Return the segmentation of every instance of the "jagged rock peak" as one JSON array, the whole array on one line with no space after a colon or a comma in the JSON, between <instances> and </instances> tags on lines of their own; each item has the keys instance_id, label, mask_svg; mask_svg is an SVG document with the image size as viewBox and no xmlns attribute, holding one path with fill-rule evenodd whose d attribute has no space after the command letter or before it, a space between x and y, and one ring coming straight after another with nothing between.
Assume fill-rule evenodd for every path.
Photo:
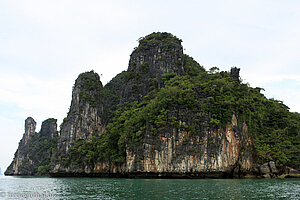
<instances>
[{"instance_id":1,"label":"jagged rock peak","mask_svg":"<svg viewBox=\"0 0 300 200\"><path fill-rule=\"evenodd\" d=\"M97 103L96 103L99 98L100 93L103 87L102 83L101 83L99 75L93 71L82 73L81 73L76 80L73 88L72 97L72 103L71 107L75 104L80 104L88 102L90 105L94 107Z\"/></svg>"},{"instance_id":2,"label":"jagged rock peak","mask_svg":"<svg viewBox=\"0 0 300 200\"><path fill-rule=\"evenodd\" d=\"M47 137L53 138L57 136L57 119L51 118L48 119L42 122L42 124L40 132L41 135Z\"/></svg>"},{"instance_id":3,"label":"jagged rock peak","mask_svg":"<svg viewBox=\"0 0 300 200\"><path fill-rule=\"evenodd\" d=\"M101 118L103 111L103 103L102 92L103 86L101 82L98 74L93 71L80 74L76 80L73 88L71 105L67 117L63 121L61 125L60 135L60 139L58 145L58 151L60 154L64 154L68 153L71 143L79 139L90 140L94 136L99 136L102 130Z\"/></svg>"},{"instance_id":4,"label":"jagged rock peak","mask_svg":"<svg viewBox=\"0 0 300 200\"><path fill-rule=\"evenodd\" d=\"M35 120L31 117L28 117L25 121L25 132L29 132L34 133L36 128L36 124Z\"/></svg>"},{"instance_id":5,"label":"jagged rock peak","mask_svg":"<svg viewBox=\"0 0 300 200\"><path fill-rule=\"evenodd\" d=\"M75 85L79 85L86 88L87 89L95 89L98 88L94 85L92 84L99 83L101 87L102 85L102 84L100 80L100 76L95 72L92 70L93 71L86 72L79 74L79 75L75 82Z\"/></svg>"},{"instance_id":6,"label":"jagged rock peak","mask_svg":"<svg viewBox=\"0 0 300 200\"><path fill-rule=\"evenodd\" d=\"M139 44L137 48L133 52L130 57L129 65L128 70L130 72L148 72L152 74L158 74L158 76L163 73L170 72L168 71L173 71L177 74L184 74L183 63L182 59L183 55L183 49L181 44L181 40L169 33L163 32L155 32L139 39Z\"/></svg>"},{"instance_id":7,"label":"jagged rock peak","mask_svg":"<svg viewBox=\"0 0 300 200\"><path fill-rule=\"evenodd\" d=\"M240 68L234 67L232 67L230 71L230 76L238 82L240 83L241 81L240 82L240 77L239 72L240 74Z\"/></svg>"},{"instance_id":8,"label":"jagged rock peak","mask_svg":"<svg viewBox=\"0 0 300 200\"><path fill-rule=\"evenodd\" d=\"M51 118L46 120L42 123L41 131L39 133L35 133L36 123L33 118L29 117L25 121L25 132L16 152L12 162L5 172L5 175L26 175L47 174L47 169L50 165L50 161L52 154L52 148L55 148L57 143L57 130L56 119Z\"/></svg>"},{"instance_id":9,"label":"jagged rock peak","mask_svg":"<svg viewBox=\"0 0 300 200\"><path fill-rule=\"evenodd\" d=\"M165 48L170 48L178 46L182 46L181 45L182 40L178 38L170 33L164 32L154 32L144 37L142 37L137 41L139 41L139 45L137 49L138 51L145 50L152 48L157 46Z\"/></svg>"},{"instance_id":10,"label":"jagged rock peak","mask_svg":"<svg viewBox=\"0 0 300 200\"><path fill-rule=\"evenodd\" d=\"M27 144L29 137L35 133L36 128L36 124L35 120L31 117L28 117L25 121L25 131L23 140L24 144Z\"/></svg>"}]
</instances>

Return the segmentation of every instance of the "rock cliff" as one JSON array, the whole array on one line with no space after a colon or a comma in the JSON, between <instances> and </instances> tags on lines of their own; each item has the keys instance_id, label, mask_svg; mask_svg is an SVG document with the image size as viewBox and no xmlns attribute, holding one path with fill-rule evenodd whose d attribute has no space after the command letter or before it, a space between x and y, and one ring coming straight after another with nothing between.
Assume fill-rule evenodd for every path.
<instances>
[{"instance_id":1,"label":"rock cliff","mask_svg":"<svg viewBox=\"0 0 300 200\"><path fill-rule=\"evenodd\" d=\"M248 134L247 125L245 124L238 125L235 115L233 115L231 123L228 123L225 127L218 129L209 128L208 124L202 124L203 130L198 134L185 130L184 126L189 123L183 122L179 122L182 124L180 128L174 128L163 132L155 137L151 134L146 134L143 140L143 146L137 148L132 151L128 149L126 152L126 173L143 172L155 172L159 175L175 176L216 177L239 177L251 172L253 168L253 161L251 151L251 147L252 141Z\"/></svg>"},{"instance_id":2,"label":"rock cliff","mask_svg":"<svg viewBox=\"0 0 300 200\"><path fill-rule=\"evenodd\" d=\"M209 112L200 116L199 122L195 124L196 112L204 112L199 108L193 111L183 105L173 105L172 110L165 118L176 120L177 126L170 126L171 120L166 120L165 127L158 127L149 120L144 121L140 126L145 126L136 145L132 146L129 141L121 141L122 136L109 132L114 125L115 118L119 118L116 113L120 107L137 102L143 102L146 96L165 87L166 81L177 76L189 75L193 76L206 70L188 56L183 54L181 40L168 33L155 33L140 39L139 46L131 53L128 69L118 75L103 88L101 83L97 80L99 91L93 92L103 94L97 101L97 106L91 111L88 103L84 105L86 109L80 109L82 105L74 102L80 102L78 83L82 75L77 79L74 87L71 107L66 122L62 124L61 138L58 145L58 156L54 160L53 169L51 173L54 176L92 175L99 176L151 176L182 177L186 176L197 177L224 177L243 176L247 173L252 173L253 168L252 147L253 141L249 134L246 123L238 122L236 115L231 113L231 117L224 126L215 127L211 126ZM109 148L120 148L118 144L125 147L113 155L108 152L110 158L100 156ZM95 120L88 123L99 129L95 131L91 131L84 121L91 118ZM71 114L73 110L77 110L77 116L83 116L80 121ZM120 141L111 144L111 139L102 139L100 138L112 137ZM198 129L197 134L186 127L193 126ZM109 143L102 151L96 148L100 146ZM239 78L238 69L235 69L235 79ZM91 136L99 136L97 141L91 140ZM87 76L95 76L92 72L87 72ZM88 148L82 152L78 149ZM132 128L132 132L137 131ZM118 161L114 162L112 158Z\"/></svg>"},{"instance_id":3,"label":"rock cliff","mask_svg":"<svg viewBox=\"0 0 300 200\"><path fill-rule=\"evenodd\" d=\"M139 39L139 47L135 48L130 57L128 72L132 72L136 73L139 72L144 73L148 73L153 78L160 78L162 74L172 71L179 75L184 75L183 58L183 49L181 43L182 41L174 36L168 33L155 33Z\"/></svg>"},{"instance_id":4,"label":"rock cliff","mask_svg":"<svg viewBox=\"0 0 300 200\"><path fill-rule=\"evenodd\" d=\"M102 84L100 81L99 75L91 71L92 72L81 73L78 77L73 88L72 96L72 100L68 115L64 120L62 126L61 124L60 137L56 153L54 155L52 165L55 170L63 171L64 167L57 161L65 159L66 155L69 153L69 149L72 142L76 141L81 139L89 141L95 136L100 136L103 129L101 119L101 115L103 115L103 104L102 91L103 89Z\"/></svg>"},{"instance_id":5,"label":"rock cliff","mask_svg":"<svg viewBox=\"0 0 300 200\"><path fill-rule=\"evenodd\" d=\"M216 66L207 71L191 57L183 53L181 40L169 33L154 33L139 39L139 46L132 51L127 70L120 73L103 87L99 75L93 71L80 74L74 84L70 109L60 128L60 136L56 143L52 140L53 153L45 150L37 151L43 140L37 138L57 138L56 121L49 124L47 119L39 134L35 133L36 124L32 118L27 119L25 125L25 133L13 161L6 174L25 174L48 173L53 176L133 177L218 178L247 177L298 177L300 165L300 113L289 113L289 108L280 101L268 99L260 92L261 88L253 88L243 82L239 75L240 69L234 67L229 71L220 71ZM44 152L45 161L38 163L37 158L42 158L38 152Z\"/></svg>"},{"instance_id":6,"label":"rock cliff","mask_svg":"<svg viewBox=\"0 0 300 200\"><path fill-rule=\"evenodd\" d=\"M182 75L185 73L184 66L184 60L185 56L183 53L183 49L181 44L181 40L169 33L154 33L139 39L139 46L135 48L130 57L128 69L119 74L108 83L105 87L105 91L106 91L104 99L105 103L105 112L103 118L107 122L113 117L109 114L115 110L117 105L135 101L141 101L145 95L146 95L151 91L163 87L162 78L163 74L168 73L174 73L174 75Z\"/></svg>"},{"instance_id":7,"label":"rock cliff","mask_svg":"<svg viewBox=\"0 0 300 200\"><path fill-rule=\"evenodd\" d=\"M57 129L57 119L49 119L45 120L42 124L41 131L38 133L36 133L36 123L33 118L29 117L25 121L25 132L19 144L19 146L16 152L13 160L11 164L5 172L5 175L41 175L48 174L50 169L50 162L52 154L52 150L56 147L58 134Z\"/></svg>"},{"instance_id":8,"label":"rock cliff","mask_svg":"<svg viewBox=\"0 0 300 200\"><path fill-rule=\"evenodd\" d=\"M237 118L233 114L232 121L222 128L218 129L211 129L208 124L203 124L204 127L200 134L195 134L184 129L187 124L181 121L181 128L176 128L166 129L160 133L154 136L149 132L144 135L141 143L134 148L126 147L126 158L125 162L117 164L110 162L105 162L101 161L94 164L94 168L77 168L73 171L69 168L69 172L64 174L58 173L53 175L87 176L132 177L189 178L216 178L245 177L254 174L253 170L255 169L254 162L252 155L252 141L248 133L248 128L246 124L238 125Z\"/></svg>"}]
</instances>

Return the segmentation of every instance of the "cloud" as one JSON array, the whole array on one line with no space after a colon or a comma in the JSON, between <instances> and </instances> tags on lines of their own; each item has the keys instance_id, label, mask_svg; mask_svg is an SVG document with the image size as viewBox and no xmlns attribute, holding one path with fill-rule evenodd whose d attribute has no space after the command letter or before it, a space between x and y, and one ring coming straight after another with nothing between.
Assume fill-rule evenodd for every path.
<instances>
[{"instance_id":1,"label":"cloud","mask_svg":"<svg viewBox=\"0 0 300 200\"><path fill-rule=\"evenodd\" d=\"M0 155L0 164L2 171L3 172L10 163L17 148L19 142L21 138L24 131L24 124L16 124L16 119L11 119L6 116L1 115L0 113L0 121L1 133L0 138L1 136L0 143L1 148Z\"/></svg>"},{"instance_id":2,"label":"cloud","mask_svg":"<svg viewBox=\"0 0 300 200\"><path fill-rule=\"evenodd\" d=\"M300 91L299 76L298 79L293 79L287 78L279 79L275 81L265 83L265 92L264 92L267 97L276 99L278 100L282 100L284 104L288 105L290 107L290 111L294 112L298 112L300 111L300 107L299 103L300 95L299 91ZM290 105L294 105L291 108Z\"/></svg>"},{"instance_id":3,"label":"cloud","mask_svg":"<svg viewBox=\"0 0 300 200\"><path fill-rule=\"evenodd\" d=\"M0 74L0 97L2 104L13 104L17 106L21 110L14 112L18 116L22 116L24 119L30 115L43 116L44 118L49 117L55 117L57 114L60 118L65 114L70 102L71 87L70 86L73 80L51 80L45 81L36 77L30 75L10 74ZM3 108L2 111L6 109L7 108Z\"/></svg>"}]
</instances>

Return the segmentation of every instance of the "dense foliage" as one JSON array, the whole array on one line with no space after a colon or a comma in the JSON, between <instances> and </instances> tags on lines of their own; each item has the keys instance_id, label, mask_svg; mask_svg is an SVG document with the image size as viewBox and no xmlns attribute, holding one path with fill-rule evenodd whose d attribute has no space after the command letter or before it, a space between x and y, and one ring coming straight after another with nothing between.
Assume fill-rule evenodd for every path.
<instances>
[{"instance_id":1,"label":"dense foliage","mask_svg":"<svg viewBox=\"0 0 300 200\"><path fill-rule=\"evenodd\" d=\"M88 72L80 74L78 81L83 82L80 84L76 84L82 86L80 89L80 94L79 94L81 98L79 99L82 100L84 102L89 102L89 103L92 107L96 107L98 100L99 102L101 97L102 83L98 80L100 80L99 75L93 71L89 71L91 72Z\"/></svg>"},{"instance_id":2,"label":"dense foliage","mask_svg":"<svg viewBox=\"0 0 300 200\"><path fill-rule=\"evenodd\" d=\"M212 128L218 128L223 127L231 120L233 113L237 116L239 123L246 123L254 143L255 154L259 163L274 160L279 167L286 165L297 167L300 163L300 113L289 113L289 108L279 101L272 99L267 99L261 92L261 88L253 88L244 83L240 83L230 76L229 72L219 71L218 68L213 68L207 71L190 57L185 54L184 59L185 76L178 76L173 71L162 75L163 87L158 87L154 84L148 94L138 101L128 102L116 107L114 112L111 113L112 119L101 137L94 137L91 141L79 140L72 144L66 164L80 165L86 163L92 165L98 161L111 161L117 163L125 162L125 148L135 148L141 141L146 133L154 136L171 127L176 128L184 128L192 134L199 134L204 123ZM134 76L134 74L128 74L124 72L123 79L126 80L125 76ZM180 121L185 121L187 124L181 124ZM143 38L147 41L152 38Z\"/></svg>"},{"instance_id":3,"label":"dense foliage","mask_svg":"<svg viewBox=\"0 0 300 200\"><path fill-rule=\"evenodd\" d=\"M27 163L23 163L23 167L28 167L35 174L37 173L43 175L41 174L46 174L50 171L51 163L51 157L53 152L56 148L58 140L58 136L53 138L41 135L41 133L36 133L36 134L32 136L31 140L29 141L28 156L29 159L33 161L32 162L31 164Z\"/></svg>"},{"instance_id":4,"label":"dense foliage","mask_svg":"<svg viewBox=\"0 0 300 200\"><path fill-rule=\"evenodd\" d=\"M182 41L182 40L171 34L166 32L155 32L151 34L146 36L147 37L142 37L138 40L139 42L139 47L136 49L139 51L147 49L149 49L152 47L154 47L160 44L162 44L162 50L167 50L172 49L174 45L177 45L181 43ZM163 44L162 42L163 40Z\"/></svg>"}]
</instances>

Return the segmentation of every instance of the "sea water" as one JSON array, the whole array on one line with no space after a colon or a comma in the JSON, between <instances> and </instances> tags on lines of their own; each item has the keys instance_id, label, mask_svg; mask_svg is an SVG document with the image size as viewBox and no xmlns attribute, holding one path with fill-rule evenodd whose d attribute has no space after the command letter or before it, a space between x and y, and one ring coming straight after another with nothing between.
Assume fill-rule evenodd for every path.
<instances>
[{"instance_id":1,"label":"sea water","mask_svg":"<svg viewBox=\"0 0 300 200\"><path fill-rule=\"evenodd\" d=\"M0 199L224 199L291 199L300 199L300 179L146 179L104 178L61 178L39 177L8 177L0 176Z\"/></svg>"}]
</instances>

